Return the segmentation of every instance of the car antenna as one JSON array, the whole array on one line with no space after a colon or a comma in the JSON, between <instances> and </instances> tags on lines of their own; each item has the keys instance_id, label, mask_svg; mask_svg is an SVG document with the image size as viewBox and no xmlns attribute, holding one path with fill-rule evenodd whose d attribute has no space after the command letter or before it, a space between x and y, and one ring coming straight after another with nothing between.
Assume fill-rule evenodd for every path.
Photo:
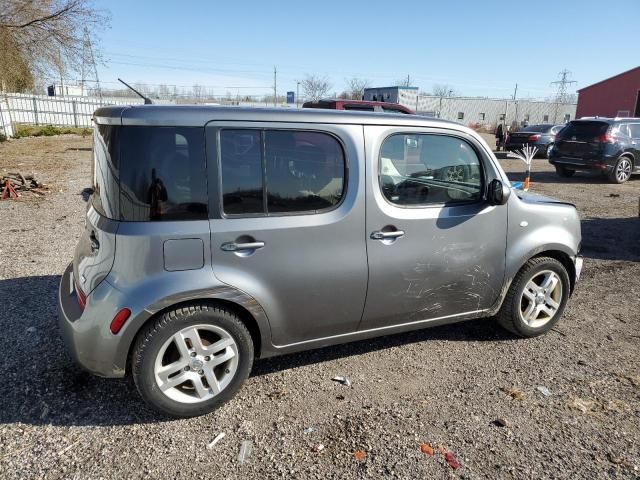
<instances>
[{"instance_id":1,"label":"car antenna","mask_svg":"<svg viewBox=\"0 0 640 480\"><path fill-rule=\"evenodd\" d=\"M118 77L118 81L125 85L125 86L131 90L136 94L142 98L144 99L144 104L153 104L153 102L147 97L135 89L124 81Z\"/></svg>"}]
</instances>

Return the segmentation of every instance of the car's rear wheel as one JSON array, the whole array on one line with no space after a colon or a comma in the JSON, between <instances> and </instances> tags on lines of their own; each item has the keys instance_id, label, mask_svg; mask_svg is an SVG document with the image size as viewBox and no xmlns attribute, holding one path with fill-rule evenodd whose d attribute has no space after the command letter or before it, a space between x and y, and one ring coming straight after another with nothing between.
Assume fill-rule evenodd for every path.
<instances>
[{"instance_id":1,"label":"car's rear wheel","mask_svg":"<svg viewBox=\"0 0 640 480\"><path fill-rule=\"evenodd\" d=\"M570 293L570 282L567 270L558 260L548 257L536 257L528 261L517 274L512 283L501 308L496 318L501 326L512 333L524 337L533 337L547 332L558 322L562 315Z\"/></svg>"},{"instance_id":2,"label":"car's rear wheel","mask_svg":"<svg viewBox=\"0 0 640 480\"><path fill-rule=\"evenodd\" d=\"M565 167L556 165L555 170L556 168L556 172L559 176L567 178L571 177L575 174L575 170L569 169Z\"/></svg>"},{"instance_id":3,"label":"car's rear wheel","mask_svg":"<svg viewBox=\"0 0 640 480\"><path fill-rule=\"evenodd\" d=\"M609 178L612 183L620 184L626 182L630 178L632 170L632 162L630 158L624 156L619 158L614 167L609 174Z\"/></svg>"},{"instance_id":4,"label":"car's rear wheel","mask_svg":"<svg viewBox=\"0 0 640 480\"><path fill-rule=\"evenodd\" d=\"M253 344L248 330L235 313L215 304L205 304L190 305L166 312L144 328L138 335L132 354L132 372L136 386L144 400L157 410L173 416L188 417L209 413L233 397L249 375L253 360Z\"/></svg>"}]
</instances>

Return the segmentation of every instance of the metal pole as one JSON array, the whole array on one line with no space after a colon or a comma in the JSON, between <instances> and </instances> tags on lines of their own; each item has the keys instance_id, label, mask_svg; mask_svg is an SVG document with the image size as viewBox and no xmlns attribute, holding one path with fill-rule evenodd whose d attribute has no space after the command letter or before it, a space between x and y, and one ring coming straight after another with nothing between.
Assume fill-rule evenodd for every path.
<instances>
[{"instance_id":1,"label":"metal pole","mask_svg":"<svg viewBox=\"0 0 640 480\"><path fill-rule=\"evenodd\" d=\"M277 106L277 70L275 65L274 68L274 107Z\"/></svg>"},{"instance_id":2,"label":"metal pole","mask_svg":"<svg viewBox=\"0 0 640 480\"><path fill-rule=\"evenodd\" d=\"M36 127L39 124L38 119L37 101L36 97L34 97L32 98L34 113L34 119Z\"/></svg>"},{"instance_id":3,"label":"metal pole","mask_svg":"<svg viewBox=\"0 0 640 480\"><path fill-rule=\"evenodd\" d=\"M299 108L299 89L300 81L297 81L296 98L296 107Z\"/></svg>"},{"instance_id":4,"label":"metal pole","mask_svg":"<svg viewBox=\"0 0 640 480\"><path fill-rule=\"evenodd\" d=\"M516 83L514 92L513 99L515 103L515 115L514 120L516 123L517 125L518 119L518 109L517 94L518 84Z\"/></svg>"}]
</instances>

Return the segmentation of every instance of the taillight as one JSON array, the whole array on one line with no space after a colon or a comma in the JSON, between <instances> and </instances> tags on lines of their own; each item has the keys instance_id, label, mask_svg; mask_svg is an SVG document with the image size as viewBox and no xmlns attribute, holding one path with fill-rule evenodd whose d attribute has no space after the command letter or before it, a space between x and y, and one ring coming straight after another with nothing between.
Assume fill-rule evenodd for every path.
<instances>
[{"instance_id":1,"label":"taillight","mask_svg":"<svg viewBox=\"0 0 640 480\"><path fill-rule=\"evenodd\" d=\"M84 310L86 305L86 294L82 291L77 282L73 282L75 283L75 289L78 302L82 310Z\"/></svg>"},{"instance_id":2,"label":"taillight","mask_svg":"<svg viewBox=\"0 0 640 480\"><path fill-rule=\"evenodd\" d=\"M128 319L131 313L131 311L127 308L123 308L115 315L110 325L110 329L113 334L117 334L121 330L125 323Z\"/></svg>"},{"instance_id":3,"label":"taillight","mask_svg":"<svg viewBox=\"0 0 640 480\"><path fill-rule=\"evenodd\" d=\"M596 138L596 142L605 143L614 143L615 141L614 137L609 133L606 133L597 137Z\"/></svg>"},{"instance_id":4,"label":"taillight","mask_svg":"<svg viewBox=\"0 0 640 480\"><path fill-rule=\"evenodd\" d=\"M541 135L539 134L529 135L528 140L530 142L534 142L540 139Z\"/></svg>"}]
</instances>

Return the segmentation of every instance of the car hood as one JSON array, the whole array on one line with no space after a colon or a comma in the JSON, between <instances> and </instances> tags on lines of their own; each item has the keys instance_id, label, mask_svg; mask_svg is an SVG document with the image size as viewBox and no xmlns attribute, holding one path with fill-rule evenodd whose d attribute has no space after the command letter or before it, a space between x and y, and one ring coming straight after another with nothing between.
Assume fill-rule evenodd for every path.
<instances>
[{"instance_id":1,"label":"car hood","mask_svg":"<svg viewBox=\"0 0 640 480\"><path fill-rule=\"evenodd\" d=\"M575 204L550 197L534 193L521 191L516 191L516 195L517 195L519 199L527 203L536 204L553 204L566 205L573 206L575 209Z\"/></svg>"}]
</instances>

